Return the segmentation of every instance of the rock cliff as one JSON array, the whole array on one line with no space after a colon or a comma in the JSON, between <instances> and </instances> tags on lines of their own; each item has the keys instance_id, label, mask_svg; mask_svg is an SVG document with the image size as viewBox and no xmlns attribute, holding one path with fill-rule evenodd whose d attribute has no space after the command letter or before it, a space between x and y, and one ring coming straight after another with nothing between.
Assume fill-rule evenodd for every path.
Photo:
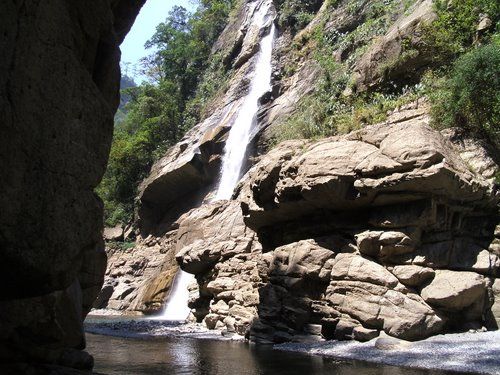
<instances>
[{"instance_id":1,"label":"rock cliff","mask_svg":"<svg viewBox=\"0 0 500 375\"><path fill-rule=\"evenodd\" d=\"M243 178L234 201L197 208L180 218L177 239L177 257L183 269L197 275L198 287L191 302L196 317L203 316L207 325L249 335L254 341L265 342L328 338L367 340L376 336L382 331L399 338L414 340L450 330L497 326L491 312L494 285L500 264L499 254L495 247L496 198L492 191L491 181L477 172L460 157L460 148L438 132L429 129L425 105L421 108L410 107L395 113L385 122L348 135L315 142L298 141L282 144L266 155ZM496 166L490 158L490 168Z\"/></svg>"},{"instance_id":2,"label":"rock cliff","mask_svg":"<svg viewBox=\"0 0 500 375\"><path fill-rule=\"evenodd\" d=\"M0 246L2 257L0 264L0 365L2 374L37 373L35 368L45 373L59 367L69 367L88 370L92 368L92 357L80 351L86 346L82 324L101 288L106 262L102 232L102 204L93 191L103 175L107 163L113 128L113 117L119 102L119 45L127 33L144 1L120 0L78 2L56 1L16 1L3 2L0 17L0 43L2 54L0 61L0 171ZM18 365L3 365L9 362L18 362Z\"/></svg>"},{"instance_id":3,"label":"rock cliff","mask_svg":"<svg viewBox=\"0 0 500 375\"><path fill-rule=\"evenodd\" d=\"M273 90L261 99L258 126L243 177L231 201L211 202L227 134L248 88L258 42L266 29L255 30L251 21L257 7L268 0L242 1L238 16L233 18L214 46L214 53L222 53L233 74L226 93L215 101L211 115L187 133L183 140L168 151L141 186L139 197L137 248L126 252L113 252L101 300L111 308L154 312L168 293L176 268L174 257L183 270L196 275L197 284L190 287L193 317L210 327L239 333L259 342L272 342L331 339L370 340L382 331L394 337L416 340L447 331L496 327L499 264L498 193L493 179L498 170L498 150L473 140L456 130L438 131L431 129L427 101L419 99L390 113L386 121L345 135L317 141L305 140L288 141L272 147L272 133L297 110L297 103L318 85L322 68L314 58L313 32L318 26L346 40L330 58L347 63L354 75L346 94L369 90L393 81L418 78L430 58L424 54L412 58L406 71L391 63L402 54L403 43L420 44L419 27L434 17L430 1L414 1L408 9L392 1L388 27L379 29L379 37L359 52L349 35L365 35L365 22L376 1L363 1L356 13L348 12L349 2L323 2L304 29L295 34L284 27L275 43ZM281 10L269 7L272 19Z\"/></svg>"}]
</instances>

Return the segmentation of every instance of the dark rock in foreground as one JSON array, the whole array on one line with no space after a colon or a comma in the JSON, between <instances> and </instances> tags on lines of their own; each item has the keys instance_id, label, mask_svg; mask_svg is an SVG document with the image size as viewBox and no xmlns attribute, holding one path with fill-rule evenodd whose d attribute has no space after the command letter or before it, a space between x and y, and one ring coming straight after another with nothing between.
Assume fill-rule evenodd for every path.
<instances>
[{"instance_id":1,"label":"dark rock in foreground","mask_svg":"<svg viewBox=\"0 0 500 375\"><path fill-rule=\"evenodd\" d=\"M106 265L106 256L102 239L102 203L93 191L105 171L113 130L113 117L119 102L119 46L144 1L117 0L74 2L57 1L3 1L0 16L1 75L0 80L0 250L2 258L0 265L0 362L31 363L15 365L13 373L79 373L64 368L69 367L89 371L92 367L92 357L80 351L86 346L82 324L101 288ZM5 367L0 372L9 373Z\"/></svg>"}]
</instances>

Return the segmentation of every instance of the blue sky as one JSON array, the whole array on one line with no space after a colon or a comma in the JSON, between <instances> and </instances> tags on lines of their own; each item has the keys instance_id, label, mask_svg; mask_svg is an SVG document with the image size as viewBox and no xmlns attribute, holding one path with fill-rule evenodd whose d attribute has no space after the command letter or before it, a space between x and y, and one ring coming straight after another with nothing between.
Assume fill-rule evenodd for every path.
<instances>
[{"instance_id":1,"label":"blue sky","mask_svg":"<svg viewBox=\"0 0 500 375\"><path fill-rule=\"evenodd\" d=\"M137 64L141 58L149 54L151 52L144 49L144 45L149 38L154 34L157 25L165 20L173 6L178 5L192 10L194 8L193 1L189 0L147 0L136 20L131 30L124 41L121 46L122 56L122 63L128 63L132 66ZM127 74L133 75L132 68ZM136 77L136 81L140 81L141 77Z\"/></svg>"}]
</instances>

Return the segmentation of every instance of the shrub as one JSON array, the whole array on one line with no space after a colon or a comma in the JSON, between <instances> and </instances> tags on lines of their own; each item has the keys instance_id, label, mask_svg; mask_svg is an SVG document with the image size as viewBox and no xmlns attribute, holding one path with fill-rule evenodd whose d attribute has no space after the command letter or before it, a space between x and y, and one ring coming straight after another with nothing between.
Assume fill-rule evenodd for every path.
<instances>
[{"instance_id":1,"label":"shrub","mask_svg":"<svg viewBox=\"0 0 500 375\"><path fill-rule=\"evenodd\" d=\"M279 14L280 14L278 21L280 27L289 27L294 34L299 31L312 21L316 12L320 7L323 1L321 0L278 0L277 5Z\"/></svg>"},{"instance_id":2,"label":"shrub","mask_svg":"<svg viewBox=\"0 0 500 375\"><path fill-rule=\"evenodd\" d=\"M321 138L338 134L345 134L371 124L379 123L386 120L388 112L416 100L423 95L424 85L416 85L412 87L404 87L400 92L393 94L376 92L362 95L346 97L340 94L336 97L327 97L324 91L319 90L304 98L300 103L295 113L281 124L277 126L274 135L274 144L287 140L304 138L309 139ZM338 82L333 81L330 86L335 92L335 85L342 86L346 81Z\"/></svg>"},{"instance_id":3,"label":"shrub","mask_svg":"<svg viewBox=\"0 0 500 375\"><path fill-rule=\"evenodd\" d=\"M473 44L476 28L482 15L488 15L493 22L490 34L494 32L499 20L500 4L497 0L436 0L434 4L437 17L435 21L423 27L423 36L424 48L429 49L429 54L434 56L436 64L445 64L463 53Z\"/></svg>"},{"instance_id":4,"label":"shrub","mask_svg":"<svg viewBox=\"0 0 500 375\"><path fill-rule=\"evenodd\" d=\"M442 128L459 126L477 135L486 136L497 145L500 145L500 48L500 44L496 43L477 48L459 58L454 64L448 79L443 79L429 95L433 106L432 111L435 127Z\"/></svg>"}]
</instances>

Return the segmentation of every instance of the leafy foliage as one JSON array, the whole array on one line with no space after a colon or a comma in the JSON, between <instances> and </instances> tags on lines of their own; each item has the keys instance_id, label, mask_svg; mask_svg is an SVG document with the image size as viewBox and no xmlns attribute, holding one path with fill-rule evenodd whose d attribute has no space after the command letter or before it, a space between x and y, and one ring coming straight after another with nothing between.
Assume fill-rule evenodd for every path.
<instances>
[{"instance_id":1,"label":"leafy foliage","mask_svg":"<svg viewBox=\"0 0 500 375\"><path fill-rule=\"evenodd\" d=\"M495 43L477 48L460 57L455 63L449 77L437 82L435 89L430 92L430 98L433 104L433 116L435 125L442 128L454 126L458 126L478 135L487 137L498 146L500 145L500 44Z\"/></svg>"},{"instance_id":2,"label":"leafy foliage","mask_svg":"<svg viewBox=\"0 0 500 375\"><path fill-rule=\"evenodd\" d=\"M278 11L280 15L278 21L280 27L289 27L294 34L303 28L312 21L317 10L319 9L323 2L322 0L278 0L277 5Z\"/></svg>"},{"instance_id":3,"label":"leafy foliage","mask_svg":"<svg viewBox=\"0 0 500 375\"><path fill-rule=\"evenodd\" d=\"M489 31L490 35L497 31L498 33L498 24L500 17L500 2L497 0L436 0L434 3L437 19L425 26L423 30L423 35L425 48L429 49L435 59L436 64L445 64L451 61L461 54L467 51L468 48L472 46L476 32L476 28L482 16L488 15L494 26ZM488 34L484 38L488 40Z\"/></svg>"},{"instance_id":4,"label":"leafy foliage","mask_svg":"<svg viewBox=\"0 0 500 375\"><path fill-rule=\"evenodd\" d=\"M323 73L313 92L301 100L294 114L277 127L274 137L276 142L297 138L318 138L348 132L370 124L383 121L387 117L387 112L426 95L431 97L435 125L440 127L461 126L474 133L489 137L499 145L499 74L498 57L500 53L498 32L500 3L496 0L435 0L436 19L423 27L421 48L426 49L426 55L435 56L431 67L436 70L426 75L422 82L411 86L407 86L391 82L375 91L367 93L349 93L350 81L349 74L355 63L377 36L383 35L394 21L395 14L407 11L413 2L407 0L402 2L387 0L379 1L345 0L341 4L352 16L363 12L365 18L355 29L345 32L326 27L326 21L318 25L311 35L296 37L291 47L295 49L296 58L291 60L295 64L307 55L312 56L322 69ZM382 72L404 65L420 53L411 43L402 39L402 52L395 61L388 61L379 67ZM479 21L487 16L494 24L477 39L476 32ZM288 77L296 71L296 66L285 66L283 76ZM475 49L478 43L492 45ZM336 62L333 56L341 56L341 62ZM331 7L339 3L332 0Z\"/></svg>"},{"instance_id":5,"label":"leafy foliage","mask_svg":"<svg viewBox=\"0 0 500 375\"><path fill-rule=\"evenodd\" d=\"M233 0L198 0L198 9L192 14L182 7L174 7L163 24L158 25L155 33L145 45L156 52L143 59L143 73L149 78L149 82L124 90L121 95L129 97L129 103L125 105L126 116L115 125L115 133L106 174L97 191L103 200L105 207L105 222L109 225L130 221L133 215L134 201L140 181L146 177L153 163L157 159L171 146L181 139L185 132L198 121L209 98L223 82L225 72L222 64L218 64L217 57L211 58L210 53L212 45L225 26L228 16L233 5ZM205 74L209 75L206 79L202 78Z\"/></svg>"}]
</instances>

